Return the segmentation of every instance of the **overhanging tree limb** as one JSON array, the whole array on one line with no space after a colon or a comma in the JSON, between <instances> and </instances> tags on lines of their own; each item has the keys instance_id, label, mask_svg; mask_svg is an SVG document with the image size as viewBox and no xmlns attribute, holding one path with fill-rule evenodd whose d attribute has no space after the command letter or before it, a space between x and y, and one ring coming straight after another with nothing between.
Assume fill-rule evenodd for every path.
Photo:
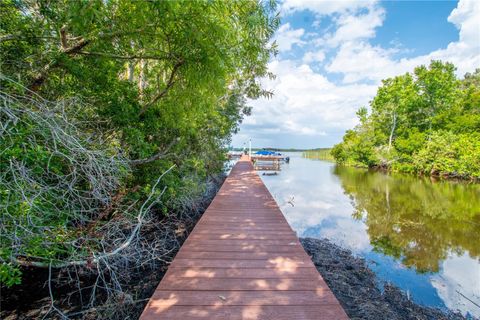
<instances>
[{"instance_id":1,"label":"overhanging tree limb","mask_svg":"<svg viewBox=\"0 0 480 320\"><path fill-rule=\"evenodd\" d=\"M141 159L132 160L130 161L130 165L135 166L146 164L163 158L168 155L168 151L177 143L178 143L180 139L178 138L172 141L165 149L158 153L147 158Z\"/></svg>"},{"instance_id":2,"label":"overhanging tree limb","mask_svg":"<svg viewBox=\"0 0 480 320\"><path fill-rule=\"evenodd\" d=\"M59 59L57 58L48 63L33 80L28 89L31 91L36 92L42 86L46 79L51 69L59 65ZM82 38L78 43L71 47L65 48L61 50L61 53L68 55L76 54L77 53L92 42L89 40Z\"/></svg>"},{"instance_id":3,"label":"overhanging tree limb","mask_svg":"<svg viewBox=\"0 0 480 320\"><path fill-rule=\"evenodd\" d=\"M149 25L144 28L128 31L121 31L105 33L101 33L94 37L91 38L77 37L69 40L78 39L78 42L74 45L70 47L65 47L67 37L65 25L60 31L60 39L62 50L61 48L60 53L68 56L78 54L87 46L93 42L94 40L109 39L126 35L138 33L143 32ZM35 92L42 86L51 70L52 69L59 66L60 59L55 58L46 65L34 78L31 83L28 87L29 90Z\"/></svg>"},{"instance_id":4,"label":"overhanging tree limb","mask_svg":"<svg viewBox=\"0 0 480 320\"><path fill-rule=\"evenodd\" d=\"M154 96L152 100L151 100L143 106L140 112L140 115L142 115L147 111L149 107L155 103L167 94L168 90L172 87L175 81L175 76L178 71L179 68L184 64L184 60L180 59L174 66L171 73L166 85L164 89L159 92Z\"/></svg>"},{"instance_id":5,"label":"overhanging tree limb","mask_svg":"<svg viewBox=\"0 0 480 320\"><path fill-rule=\"evenodd\" d=\"M164 60L171 59L171 56L167 55L163 56L157 55L124 55L112 54L104 52L95 52L79 51L78 54L90 56L95 56L124 60L142 59L149 60Z\"/></svg>"}]
</instances>

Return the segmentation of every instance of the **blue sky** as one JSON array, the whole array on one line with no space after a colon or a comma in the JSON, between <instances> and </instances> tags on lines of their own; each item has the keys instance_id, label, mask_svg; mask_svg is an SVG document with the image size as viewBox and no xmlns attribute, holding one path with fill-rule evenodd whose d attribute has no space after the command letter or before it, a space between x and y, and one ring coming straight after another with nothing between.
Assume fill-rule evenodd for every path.
<instances>
[{"instance_id":1,"label":"blue sky","mask_svg":"<svg viewBox=\"0 0 480 320\"><path fill-rule=\"evenodd\" d=\"M252 139L252 145L258 147L288 147L305 148L328 147L340 141L345 131L357 123L355 112L362 106L366 106L373 97L382 79L412 71L415 66L429 63L433 58L453 62L457 67L459 76L480 66L480 1L474 0L446 1L379 1L373 0L353 1L285 0L280 4L282 23L275 37L279 50L278 56L270 60L269 69L278 76L275 80L262 79L262 84L267 89L273 90L275 96L271 99L261 99L249 102L253 107L253 115L245 119L239 134L233 137L233 146L242 146L248 139Z\"/></svg>"}]
</instances>

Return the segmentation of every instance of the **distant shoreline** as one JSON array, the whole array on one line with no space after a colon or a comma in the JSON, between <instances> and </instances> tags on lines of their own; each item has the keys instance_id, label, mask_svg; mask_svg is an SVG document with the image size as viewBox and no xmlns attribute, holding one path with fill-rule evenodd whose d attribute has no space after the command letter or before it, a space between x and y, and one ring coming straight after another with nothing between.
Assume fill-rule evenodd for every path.
<instances>
[{"instance_id":1,"label":"distant shoreline","mask_svg":"<svg viewBox=\"0 0 480 320\"><path fill-rule=\"evenodd\" d=\"M281 152L304 152L315 151L330 150L333 148L331 147L318 148L310 149L306 149L286 148L271 148L265 147L267 148L252 148L252 151L268 150L272 151ZM232 151L242 151L245 149L241 148L235 147L230 150Z\"/></svg>"}]
</instances>

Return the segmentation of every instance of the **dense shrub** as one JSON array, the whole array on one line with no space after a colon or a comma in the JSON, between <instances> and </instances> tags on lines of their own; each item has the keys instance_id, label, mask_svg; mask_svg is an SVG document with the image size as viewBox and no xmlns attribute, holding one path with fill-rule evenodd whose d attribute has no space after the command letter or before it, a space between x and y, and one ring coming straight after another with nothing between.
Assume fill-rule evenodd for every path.
<instances>
[{"instance_id":1,"label":"dense shrub","mask_svg":"<svg viewBox=\"0 0 480 320\"><path fill-rule=\"evenodd\" d=\"M94 272L104 282L94 284L116 298L130 269L161 260L162 240L153 243L139 238L140 230L154 217L192 210L214 176L222 171L225 158L225 147L245 115L251 112L246 100L272 95L260 87L258 77L272 76L267 71L267 62L277 47L269 41L279 24L274 1L265 2L248 0L234 1L68 1L28 1L6 0L0 2L0 89L0 199L1 221L0 278L2 285L11 286L21 282L21 266Z\"/></svg>"}]
</instances>

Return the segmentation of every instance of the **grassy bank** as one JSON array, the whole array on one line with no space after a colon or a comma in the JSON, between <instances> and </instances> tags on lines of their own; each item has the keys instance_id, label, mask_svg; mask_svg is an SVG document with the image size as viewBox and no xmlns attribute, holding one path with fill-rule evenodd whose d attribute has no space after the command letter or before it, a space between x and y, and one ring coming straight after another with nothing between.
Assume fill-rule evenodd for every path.
<instances>
[{"instance_id":1,"label":"grassy bank","mask_svg":"<svg viewBox=\"0 0 480 320\"><path fill-rule=\"evenodd\" d=\"M320 160L335 161L335 160L331 153L331 148L318 148L320 149L307 150L302 153L302 157L315 160Z\"/></svg>"}]
</instances>

